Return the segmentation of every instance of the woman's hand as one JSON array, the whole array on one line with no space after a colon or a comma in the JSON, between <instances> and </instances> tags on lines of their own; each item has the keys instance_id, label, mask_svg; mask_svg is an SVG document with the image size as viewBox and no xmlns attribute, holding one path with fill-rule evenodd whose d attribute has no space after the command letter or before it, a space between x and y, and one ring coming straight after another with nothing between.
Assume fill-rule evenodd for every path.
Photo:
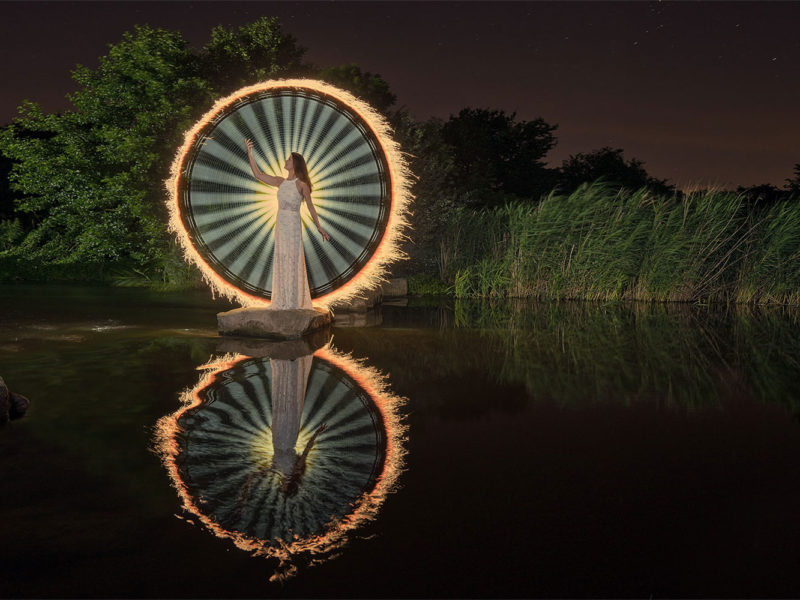
<instances>
[{"instance_id":1,"label":"woman's hand","mask_svg":"<svg viewBox=\"0 0 800 600\"><path fill-rule=\"evenodd\" d=\"M252 151L254 144L252 140L248 138L248 139L245 140L245 144L247 148L248 153L249 155Z\"/></svg>"},{"instance_id":2,"label":"woman's hand","mask_svg":"<svg viewBox=\"0 0 800 600\"><path fill-rule=\"evenodd\" d=\"M322 236L325 241L329 241L330 240L330 236L318 225L317 228L319 232Z\"/></svg>"}]
</instances>

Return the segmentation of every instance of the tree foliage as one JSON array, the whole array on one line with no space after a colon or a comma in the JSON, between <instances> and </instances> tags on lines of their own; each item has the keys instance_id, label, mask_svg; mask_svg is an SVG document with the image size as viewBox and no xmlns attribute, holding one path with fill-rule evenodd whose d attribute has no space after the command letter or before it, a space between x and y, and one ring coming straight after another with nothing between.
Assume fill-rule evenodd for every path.
<instances>
[{"instance_id":1,"label":"tree foliage","mask_svg":"<svg viewBox=\"0 0 800 600\"><path fill-rule=\"evenodd\" d=\"M263 19L234 31L215 28L211 41L201 53L192 49L179 33L139 25L110 48L95 70L79 65L72 74L80 89L68 97L75 109L58 114L45 114L37 104L24 101L14 122L0 133L0 152L14 161L9 177L16 198L16 210L30 217L34 227L11 251L17 255L54 263L93 262L133 264L142 269L156 269L175 255L173 242L166 230L167 217L164 206L164 184L173 155L190 124L229 88L297 69L303 49L295 46L292 38L281 33L276 19Z\"/></svg>"},{"instance_id":2,"label":"tree foliage","mask_svg":"<svg viewBox=\"0 0 800 600\"><path fill-rule=\"evenodd\" d=\"M652 177L645 171L643 161L633 158L626 162L623 156L623 150L619 148L615 149L607 146L589 153L578 153L563 161L559 173L558 186L563 192L570 193L586 182L590 183L602 178L616 187L622 187L634 190L644 187L649 187L655 193L667 195L675 191L675 187L667 184L667 180L659 180Z\"/></svg>"},{"instance_id":3,"label":"tree foliage","mask_svg":"<svg viewBox=\"0 0 800 600\"><path fill-rule=\"evenodd\" d=\"M553 132L558 126L547 124L543 119L515 122L516 112L509 115L502 110L463 108L456 117L451 116L442 126L441 134L443 141L450 146L453 157L450 185L460 191L465 204L488 206L501 204L511 196L528 199L537 199L550 188L553 181L552 174L545 164L544 156L557 144Z\"/></svg>"},{"instance_id":4,"label":"tree foliage","mask_svg":"<svg viewBox=\"0 0 800 600\"><path fill-rule=\"evenodd\" d=\"M315 71L315 77L354 94L388 117L390 113L390 107L396 103L396 95L392 93L388 84L380 75L362 71L354 62L344 65L320 68Z\"/></svg>"},{"instance_id":5,"label":"tree foliage","mask_svg":"<svg viewBox=\"0 0 800 600\"><path fill-rule=\"evenodd\" d=\"M227 95L244 86L275 77L292 77L309 75L315 67L301 61L308 48L300 46L293 36L282 31L278 19L274 17L264 17L252 23L242 26L235 30L220 25L211 30L210 40L203 49L203 75L218 95Z\"/></svg>"}]
</instances>

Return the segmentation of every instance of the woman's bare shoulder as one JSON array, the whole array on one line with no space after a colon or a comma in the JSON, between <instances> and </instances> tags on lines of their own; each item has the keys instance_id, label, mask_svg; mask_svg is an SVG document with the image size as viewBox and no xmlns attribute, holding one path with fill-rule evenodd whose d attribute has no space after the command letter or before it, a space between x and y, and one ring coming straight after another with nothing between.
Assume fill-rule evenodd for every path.
<instances>
[{"instance_id":1,"label":"woman's bare shoulder","mask_svg":"<svg viewBox=\"0 0 800 600\"><path fill-rule=\"evenodd\" d=\"M278 187L282 184L285 179L284 177L265 174L261 174L257 175L257 179L264 183L268 185Z\"/></svg>"}]
</instances>

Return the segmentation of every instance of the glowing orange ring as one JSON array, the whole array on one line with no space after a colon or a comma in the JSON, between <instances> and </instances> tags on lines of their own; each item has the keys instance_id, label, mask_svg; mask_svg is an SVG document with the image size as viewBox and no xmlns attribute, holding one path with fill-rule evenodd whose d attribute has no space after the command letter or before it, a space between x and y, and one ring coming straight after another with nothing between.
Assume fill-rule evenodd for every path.
<instances>
[{"instance_id":1,"label":"glowing orange ring","mask_svg":"<svg viewBox=\"0 0 800 600\"><path fill-rule=\"evenodd\" d=\"M233 106L247 97L264 91L292 88L329 95L355 113L371 131L385 157L390 183L390 201L389 214L383 234L373 253L356 274L340 287L313 299L314 306L326 306L334 302L350 299L364 290L374 288L387 278L389 265L395 261L407 257L400 249L401 240L407 239L409 206L413 199L410 189L412 174L399 146L391 137L391 128L385 118L368 104L348 92L318 80L297 78L272 80L245 87L221 99L187 132L171 166L171 176L166 182L168 193L169 231L175 234L188 262L197 266L213 292L232 300L244 306L267 306L271 301L244 290L228 281L215 271L194 245L190 234L182 220L180 206L180 189L187 161L199 135Z\"/></svg>"},{"instance_id":2,"label":"glowing orange ring","mask_svg":"<svg viewBox=\"0 0 800 600\"><path fill-rule=\"evenodd\" d=\"M196 518L217 537L229 539L239 548L256 556L277 558L281 564L270 580L281 580L292 576L296 570L292 562L293 557L302 554L315 555L320 561L346 543L348 533L375 518L387 495L396 490L398 478L405 468L405 445L407 428L399 411L407 399L394 395L390 390L387 377L361 360L334 350L329 344L313 354L340 369L370 397L379 411L385 433L385 454L381 472L372 490L361 495L353 504L353 510L341 520L332 522L325 532L305 538L298 538L278 546L236 531L226 530L200 508L182 479L177 461L182 451L176 437L182 432L178 421L188 411L195 409L203 403L205 390L217 382L225 372L251 357L240 354L228 354L211 360L197 369L205 372L194 388L185 390L181 396L182 406L175 413L161 418L156 426L154 438L155 448L182 502L183 509Z\"/></svg>"}]
</instances>

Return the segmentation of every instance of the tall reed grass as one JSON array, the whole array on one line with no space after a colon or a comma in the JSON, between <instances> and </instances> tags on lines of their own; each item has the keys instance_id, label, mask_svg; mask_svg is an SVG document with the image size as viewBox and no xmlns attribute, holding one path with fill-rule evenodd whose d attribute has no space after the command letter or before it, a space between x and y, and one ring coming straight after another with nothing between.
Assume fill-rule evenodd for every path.
<instances>
[{"instance_id":1,"label":"tall reed grass","mask_svg":"<svg viewBox=\"0 0 800 600\"><path fill-rule=\"evenodd\" d=\"M583 185L569 195L548 194L536 205L514 202L495 209L457 210L440 244L439 276L457 297L532 297L546 299L623 300L800 304L800 197L763 208L750 206L745 195L712 190L689 193L685 198L657 196L645 188L613 190L609 184L601 181Z\"/></svg>"}]
</instances>

